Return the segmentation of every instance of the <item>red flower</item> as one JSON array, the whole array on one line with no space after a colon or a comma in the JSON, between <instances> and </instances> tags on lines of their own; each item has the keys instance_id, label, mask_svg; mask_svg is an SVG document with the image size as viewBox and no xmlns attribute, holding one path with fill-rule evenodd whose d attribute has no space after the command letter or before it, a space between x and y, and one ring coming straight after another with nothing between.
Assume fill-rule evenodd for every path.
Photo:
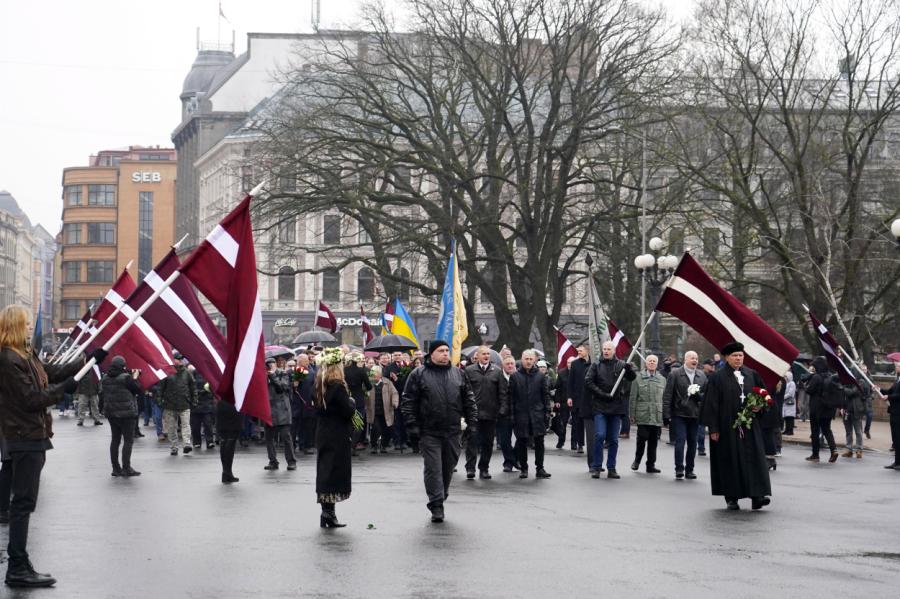
<instances>
[{"instance_id":1,"label":"red flower","mask_svg":"<svg viewBox=\"0 0 900 599\"><path fill-rule=\"evenodd\" d=\"M767 403L768 406L770 407L775 405L775 403L774 399L770 396L765 396Z\"/></svg>"}]
</instances>

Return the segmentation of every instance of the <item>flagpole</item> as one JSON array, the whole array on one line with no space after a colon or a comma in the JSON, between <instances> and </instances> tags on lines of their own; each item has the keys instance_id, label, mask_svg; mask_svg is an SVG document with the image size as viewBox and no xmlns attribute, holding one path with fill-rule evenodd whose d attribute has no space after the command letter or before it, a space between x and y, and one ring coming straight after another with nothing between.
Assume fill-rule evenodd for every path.
<instances>
[{"instance_id":1,"label":"flagpole","mask_svg":"<svg viewBox=\"0 0 900 599\"><path fill-rule=\"evenodd\" d=\"M842 346L839 343L837 349L855 366L857 371L866 381L878 394L880 398L884 399L885 397L878 386L873 383L869 377L865 374L860 366ZM806 304L802 304L803 308L806 310L808 315L810 315L810 310ZM840 356L836 356L841 362L845 368L847 368Z\"/></svg>"},{"instance_id":2,"label":"flagpole","mask_svg":"<svg viewBox=\"0 0 900 599\"><path fill-rule=\"evenodd\" d=\"M79 342L83 336L96 321L94 318L90 318L86 323L84 328L80 330L75 339L71 341L67 347L66 351L58 356L54 355L49 362L53 363L55 357L57 362L61 362L65 360L70 350L72 350ZM62 348L62 344L58 350ZM69 339L65 340L69 342Z\"/></svg>"},{"instance_id":3,"label":"flagpole","mask_svg":"<svg viewBox=\"0 0 900 599\"><path fill-rule=\"evenodd\" d=\"M108 351L131 327L156 300L161 296L164 291L168 289L181 274L180 270L175 270L134 313L130 316L126 322L102 347L103 351ZM91 369L96 363L95 358L91 357L78 373L74 377L76 381L80 381ZM106 324L112 319L110 318L103 324Z\"/></svg>"},{"instance_id":4,"label":"flagpole","mask_svg":"<svg viewBox=\"0 0 900 599\"><path fill-rule=\"evenodd\" d=\"M641 343L648 327L656 316L658 311L654 310L646 322L641 331L640 335L635 343L633 344L632 349L626 361L625 359L626 364L630 362ZM614 396L625 374L625 369L623 368L619 375L613 388L610 393L610 395Z\"/></svg>"}]
</instances>

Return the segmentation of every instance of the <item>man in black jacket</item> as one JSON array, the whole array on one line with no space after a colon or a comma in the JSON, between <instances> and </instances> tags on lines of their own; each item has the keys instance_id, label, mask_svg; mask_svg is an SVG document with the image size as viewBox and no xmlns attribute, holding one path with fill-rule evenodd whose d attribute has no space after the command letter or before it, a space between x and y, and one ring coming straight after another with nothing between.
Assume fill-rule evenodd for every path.
<instances>
[{"instance_id":1,"label":"man in black jacket","mask_svg":"<svg viewBox=\"0 0 900 599\"><path fill-rule=\"evenodd\" d=\"M587 458L589 469L592 465L593 449L593 414L591 413L589 396L585 392L585 377L591 364L590 354L587 346L581 345L577 348L578 358L573 361L569 369L568 390L568 404L572 411L573 419L571 442L571 448L579 453L584 453L585 439L587 439Z\"/></svg>"},{"instance_id":2,"label":"man in black jacket","mask_svg":"<svg viewBox=\"0 0 900 599\"><path fill-rule=\"evenodd\" d=\"M521 478L528 478L527 454L529 441L533 443L535 454L535 478L546 479L552 476L543 468L544 454L544 437L546 433L551 407L549 395L549 383L546 376L535 366L537 355L533 350L525 350L522 354L520 367L509 379L508 389L501 410L502 414L509 413L512 417L516 439L515 450Z\"/></svg>"},{"instance_id":3,"label":"man in black jacket","mask_svg":"<svg viewBox=\"0 0 900 599\"><path fill-rule=\"evenodd\" d=\"M363 421L366 422L366 411L365 398L372 386L368 373L357 361L352 361L345 366L345 380L350 394ZM353 438L354 444L353 455L356 455L358 450L366 448L366 428L364 425L363 429L353 432Z\"/></svg>"},{"instance_id":4,"label":"man in black jacket","mask_svg":"<svg viewBox=\"0 0 900 599\"><path fill-rule=\"evenodd\" d=\"M569 366L574 362L574 358L570 357L567 364L558 364L557 377L553 387L554 392L552 400L556 416L555 420L556 424L554 431L557 436L557 441L556 448L561 450L564 445L566 440L570 409L568 403L568 396Z\"/></svg>"},{"instance_id":5,"label":"man in black jacket","mask_svg":"<svg viewBox=\"0 0 900 599\"><path fill-rule=\"evenodd\" d=\"M667 379L663 399L663 412L664 422L669 424L674 431L675 441L675 479L697 479L694 470L702 398L706 389L707 377L699 367L698 353L689 350L684 356L684 365L672 369ZM688 448L685 455L685 444Z\"/></svg>"},{"instance_id":6,"label":"man in black jacket","mask_svg":"<svg viewBox=\"0 0 900 599\"><path fill-rule=\"evenodd\" d=\"M468 479L474 479L476 460L480 452L478 463L479 479L491 479L489 468L492 455L501 395L503 386L502 382L503 376L500 368L490 362L490 348L482 346L477 349L475 357L477 363L467 366L465 371L476 401L478 416L477 433L468 430L464 432L466 456L466 470Z\"/></svg>"},{"instance_id":7,"label":"man in black jacket","mask_svg":"<svg viewBox=\"0 0 900 599\"><path fill-rule=\"evenodd\" d=\"M637 377L631 365L615 358L615 345L608 340L602 347L602 359L592 364L588 370L585 379L586 390L589 394L592 412L594 413L594 438L587 440L589 444L593 441L593 459L591 463L591 478L598 478L603 470L603 455L604 443L608 440L607 477L611 479L619 479L616 469L616 462L619 434L623 418L627 417L628 404L627 399L630 394L630 383Z\"/></svg>"},{"instance_id":8,"label":"man in black jacket","mask_svg":"<svg viewBox=\"0 0 900 599\"><path fill-rule=\"evenodd\" d=\"M830 463L835 462L839 456L831 426L836 413L837 409L843 407L843 390L836 374L830 370L825 356L817 356L812 363L812 368L814 372L806 387L806 391L809 396L809 407L811 431L812 452L806 461L819 462L820 440L823 435L830 448Z\"/></svg>"},{"instance_id":9,"label":"man in black jacket","mask_svg":"<svg viewBox=\"0 0 900 599\"><path fill-rule=\"evenodd\" d=\"M900 470L900 452L897 451L900 446L900 362L894 363L895 369L895 379L893 384L882 398L890 403L888 410L890 418L890 426L893 448L894 446L894 460L892 464L885 466L886 469Z\"/></svg>"},{"instance_id":10,"label":"man in black jacket","mask_svg":"<svg viewBox=\"0 0 900 599\"><path fill-rule=\"evenodd\" d=\"M449 348L446 342L437 339L429 344L429 353L424 365L415 369L408 378L401 400L401 410L406 419L407 432L412 442L418 442L424 461L424 482L429 501L427 505L432 514L431 522L442 522L444 518L443 502L448 496L453 470L459 459L461 423L463 418L469 428L477 428L478 413L474 395L468 380L463 371L451 365Z\"/></svg>"}]
</instances>

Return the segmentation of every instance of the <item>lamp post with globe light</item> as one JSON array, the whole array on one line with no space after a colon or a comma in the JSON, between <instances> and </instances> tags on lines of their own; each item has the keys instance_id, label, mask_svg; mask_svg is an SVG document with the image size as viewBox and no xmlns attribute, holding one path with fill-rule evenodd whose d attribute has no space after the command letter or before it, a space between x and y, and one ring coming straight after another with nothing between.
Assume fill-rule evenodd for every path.
<instances>
[{"instance_id":1,"label":"lamp post with globe light","mask_svg":"<svg viewBox=\"0 0 900 599\"><path fill-rule=\"evenodd\" d=\"M900 218L893 220L891 227L891 233L895 238L897 245L897 249L900 250Z\"/></svg>"},{"instance_id":2,"label":"lamp post with globe light","mask_svg":"<svg viewBox=\"0 0 900 599\"><path fill-rule=\"evenodd\" d=\"M650 289L650 299L653 306L657 304L663 286L677 267L679 260L676 256L661 253L666 245L660 237L653 237L648 244L652 253L642 254L634 258L634 265L640 272L643 280ZM660 328L659 316L653 319L651 326L650 352L657 354L661 352ZM642 322L647 318L644 312L644 295L642 292ZM642 347L642 351L646 348Z\"/></svg>"}]
</instances>

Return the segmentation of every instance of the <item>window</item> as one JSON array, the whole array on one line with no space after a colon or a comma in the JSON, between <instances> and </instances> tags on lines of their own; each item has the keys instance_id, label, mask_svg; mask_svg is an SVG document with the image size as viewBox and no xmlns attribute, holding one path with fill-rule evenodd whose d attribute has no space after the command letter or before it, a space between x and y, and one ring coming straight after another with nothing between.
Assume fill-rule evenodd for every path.
<instances>
[{"instance_id":1,"label":"window","mask_svg":"<svg viewBox=\"0 0 900 599\"><path fill-rule=\"evenodd\" d=\"M330 301L338 301L340 296L340 276L338 270L330 269L332 270L327 270L322 273L322 299Z\"/></svg>"},{"instance_id":2,"label":"window","mask_svg":"<svg viewBox=\"0 0 900 599\"><path fill-rule=\"evenodd\" d=\"M65 244L78 244L82 243L81 232L82 228L80 223L72 223L64 225L65 237Z\"/></svg>"},{"instance_id":3,"label":"window","mask_svg":"<svg viewBox=\"0 0 900 599\"><path fill-rule=\"evenodd\" d=\"M114 262L112 261L87 261L87 283L113 283Z\"/></svg>"},{"instance_id":4,"label":"window","mask_svg":"<svg viewBox=\"0 0 900 599\"><path fill-rule=\"evenodd\" d=\"M253 182L253 170L252 166L243 166L241 169L241 186L242 192L247 193L251 191L254 187Z\"/></svg>"},{"instance_id":5,"label":"window","mask_svg":"<svg viewBox=\"0 0 900 599\"><path fill-rule=\"evenodd\" d=\"M719 229L714 227L703 229L703 248L704 256L711 258L718 255L721 242L721 233Z\"/></svg>"},{"instance_id":6,"label":"window","mask_svg":"<svg viewBox=\"0 0 900 599\"><path fill-rule=\"evenodd\" d=\"M293 173L289 173L285 172L287 173L282 173L279 177L279 187L281 191L288 192L292 192L296 191L296 179Z\"/></svg>"},{"instance_id":7,"label":"window","mask_svg":"<svg viewBox=\"0 0 900 599\"><path fill-rule=\"evenodd\" d=\"M294 300L295 296L295 276L294 269L287 266L279 268L278 281L278 300Z\"/></svg>"},{"instance_id":8,"label":"window","mask_svg":"<svg viewBox=\"0 0 900 599\"><path fill-rule=\"evenodd\" d=\"M371 236L368 231L361 222L358 226L358 243L363 244L371 243Z\"/></svg>"},{"instance_id":9,"label":"window","mask_svg":"<svg viewBox=\"0 0 900 599\"><path fill-rule=\"evenodd\" d=\"M278 228L278 241L284 243L296 243L296 219L292 217L279 223Z\"/></svg>"},{"instance_id":10,"label":"window","mask_svg":"<svg viewBox=\"0 0 900 599\"><path fill-rule=\"evenodd\" d=\"M684 251L684 230L680 228L671 228L669 232L669 239L668 244L669 254L673 255L680 258Z\"/></svg>"},{"instance_id":11,"label":"window","mask_svg":"<svg viewBox=\"0 0 900 599\"><path fill-rule=\"evenodd\" d=\"M370 302L374 300L375 286L375 280L373 271L369 267L364 267L359 270L357 278L357 297L360 302Z\"/></svg>"},{"instance_id":12,"label":"window","mask_svg":"<svg viewBox=\"0 0 900 599\"><path fill-rule=\"evenodd\" d=\"M328 245L339 245L341 242L341 219L340 215L325 215L323 220L324 224L323 229L323 244Z\"/></svg>"},{"instance_id":13,"label":"window","mask_svg":"<svg viewBox=\"0 0 900 599\"><path fill-rule=\"evenodd\" d=\"M110 245L115 244L115 223L88 223L88 244L106 244Z\"/></svg>"},{"instance_id":14,"label":"window","mask_svg":"<svg viewBox=\"0 0 900 599\"><path fill-rule=\"evenodd\" d=\"M82 185L66 185L64 191L67 205L72 206L80 206L82 203Z\"/></svg>"},{"instance_id":15,"label":"window","mask_svg":"<svg viewBox=\"0 0 900 599\"><path fill-rule=\"evenodd\" d=\"M71 261L69 262L64 262L63 264L64 282L69 283L76 283L81 282L81 262L77 261Z\"/></svg>"},{"instance_id":16,"label":"window","mask_svg":"<svg viewBox=\"0 0 900 599\"><path fill-rule=\"evenodd\" d=\"M139 276L142 280L152 269L153 221L153 192L139 192L138 237L138 262Z\"/></svg>"},{"instance_id":17,"label":"window","mask_svg":"<svg viewBox=\"0 0 900 599\"><path fill-rule=\"evenodd\" d=\"M110 184L98 184L94 185L88 185L88 205L97 206L113 206L115 203L115 186Z\"/></svg>"},{"instance_id":18,"label":"window","mask_svg":"<svg viewBox=\"0 0 900 599\"><path fill-rule=\"evenodd\" d=\"M396 283L397 287L397 297L402 301L408 302L410 298L410 293L409 282L410 278L409 271L403 267L394 272L394 277L398 279Z\"/></svg>"},{"instance_id":19,"label":"window","mask_svg":"<svg viewBox=\"0 0 900 599\"><path fill-rule=\"evenodd\" d=\"M62 303L63 320L78 320L82 317L81 300L63 300Z\"/></svg>"},{"instance_id":20,"label":"window","mask_svg":"<svg viewBox=\"0 0 900 599\"><path fill-rule=\"evenodd\" d=\"M409 189L411 182L410 168L406 166L399 166L394 170L395 183L394 185L395 189L404 190Z\"/></svg>"}]
</instances>

